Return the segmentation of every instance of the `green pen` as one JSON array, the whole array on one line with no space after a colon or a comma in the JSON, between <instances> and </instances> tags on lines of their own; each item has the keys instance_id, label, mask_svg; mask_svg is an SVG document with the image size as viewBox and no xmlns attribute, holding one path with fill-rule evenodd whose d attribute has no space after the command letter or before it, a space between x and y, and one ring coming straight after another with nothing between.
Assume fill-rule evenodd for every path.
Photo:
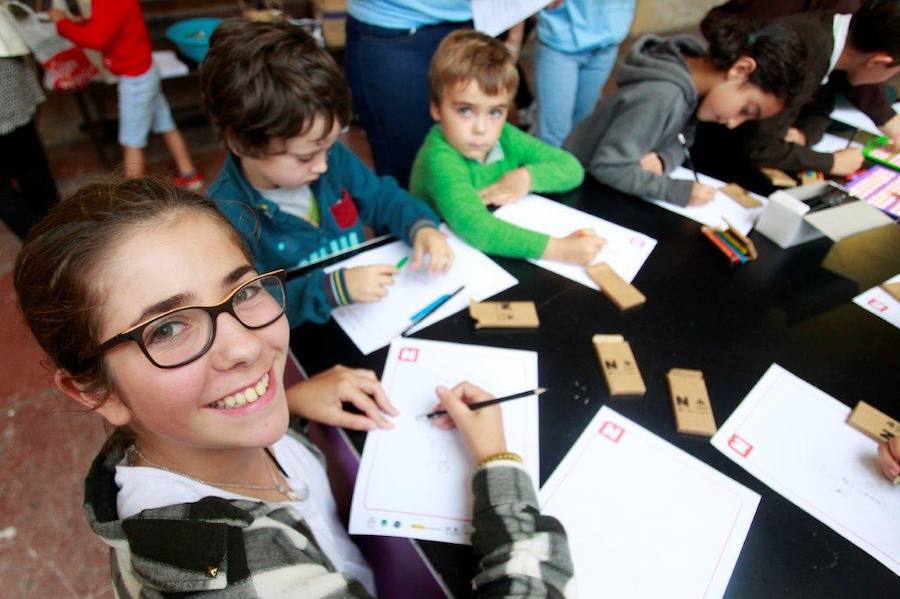
<instances>
[{"instance_id":1,"label":"green pen","mask_svg":"<svg viewBox=\"0 0 900 599\"><path fill-rule=\"evenodd\" d=\"M409 259L409 256L405 256L399 260L395 266L396 269L399 270L406 264Z\"/></svg>"}]
</instances>

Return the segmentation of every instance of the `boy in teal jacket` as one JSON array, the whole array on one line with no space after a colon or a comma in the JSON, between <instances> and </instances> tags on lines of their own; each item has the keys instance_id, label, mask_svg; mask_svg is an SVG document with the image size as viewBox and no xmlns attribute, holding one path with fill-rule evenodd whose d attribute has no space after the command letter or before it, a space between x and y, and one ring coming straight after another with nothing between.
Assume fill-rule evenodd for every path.
<instances>
[{"instance_id":1,"label":"boy in teal jacket","mask_svg":"<svg viewBox=\"0 0 900 599\"><path fill-rule=\"evenodd\" d=\"M378 232L389 232L413 246L413 258L408 268L423 268L428 254L431 273L443 272L452 264L453 254L444 236L437 230L438 218L426 204L399 188L392 178L379 178L344 146L335 142L350 117L350 97L346 82L332 58L298 27L284 23L265 24L236 19L223 22L214 33L201 73L204 102L212 121L217 125L231 153L208 194L236 228L253 252L260 272L310 264L365 241L364 225ZM326 275L321 268L288 281L288 319L293 327L305 321L326 322L333 308L355 302L375 302L385 296L397 270L392 264L340 269Z\"/></svg>"},{"instance_id":2,"label":"boy in teal jacket","mask_svg":"<svg viewBox=\"0 0 900 599\"><path fill-rule=\"evenodd\" d=\"M556 238L502 221L489 212L488 205L500 205L517 201L531 192L564 192L579 186L585 173L576 158L565 151L546 144L505 122L509 103L518 86L518 75L511 55L501 42L472 30L458 30L447 36L437 49L430 66L431 114L438 123L430 131L413 164L410 185L412 193L431 202L453 230L469 244L489 254L530 259L544 258L577 264L589 264L605 242L592 231L576 231L566 237Z\"/></svg>"}]
</instances>

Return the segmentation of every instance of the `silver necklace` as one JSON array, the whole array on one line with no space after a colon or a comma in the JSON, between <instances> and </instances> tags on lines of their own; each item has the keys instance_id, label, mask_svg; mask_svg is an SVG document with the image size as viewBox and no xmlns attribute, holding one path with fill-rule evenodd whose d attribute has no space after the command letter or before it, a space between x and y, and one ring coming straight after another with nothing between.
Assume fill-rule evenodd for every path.
<instances>
[{"instance_id":1,"label":"silver necklace","mask_svg":"<svg viewBox=\"0 0 900 599\"><path fill-rule=\"evenodd\" d=\"M275 491L283 495L290 501L302 501L308 497L308 492L304 489L299 494L282 482L277 479L271 460L267 459L266 464L273 484L271 486L236 483L212 482L178 471L152 461L143 454L137 444L133 444L128 448L127 453L129 464L136 462L135 457L139 457L150 466L181 476L193 481L211 486L226 488L234 488L267 491Z\"/></svg>"}]
</instances>

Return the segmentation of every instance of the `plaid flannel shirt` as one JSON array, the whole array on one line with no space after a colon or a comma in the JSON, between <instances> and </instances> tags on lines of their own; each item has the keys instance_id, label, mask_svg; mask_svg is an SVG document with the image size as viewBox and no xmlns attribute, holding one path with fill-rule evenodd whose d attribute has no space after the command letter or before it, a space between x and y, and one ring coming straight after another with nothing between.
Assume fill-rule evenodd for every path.
<instances>
[{"instance_id":1,"label":"plaid flannel shirt","mask_svg":"<svg viewBox=\"0 0 900 599\"><path fill-rule=\"evenodd\" d=\"M301 596L306 599L368 597L366 589L356 580L335 570L302 518L287 505L208 497L194 503L174 505L144 511L127 519L119 519L116 507L115 465L123 460L125 449L120 447L101 452L95 460L85 482L85 510L93 531L110 547L112 583L118 598L161 597L181 593L204 593L217 598L251 598ZM478 471L473 478L475 530L472 541L481 562L472 583L476 596L503 597L565 597L574 596L573 569L564 529L556 519L539 514L534 491L528 474L513 462L493 462ZM289 432L320 457L321 453L303 436Z\"/></svg>"}]
</instances>

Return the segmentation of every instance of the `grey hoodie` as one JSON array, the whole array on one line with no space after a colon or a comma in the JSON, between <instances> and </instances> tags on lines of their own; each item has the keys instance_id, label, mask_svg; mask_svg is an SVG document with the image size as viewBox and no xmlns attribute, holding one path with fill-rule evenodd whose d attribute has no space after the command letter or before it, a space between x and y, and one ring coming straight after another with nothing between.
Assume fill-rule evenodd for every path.
<instances>
[{"instance_id":1,"label":"grey hoodie","mask_svg":"<svg viewBox=\"0 0 900 599\"><path fill-rule=\"evenodd\" d=\"M641 169L639 162L645 154L654 151L659 155L668 174L685 159L684 151L676 137L681 131L689 144L693 142L696 120L694 114L700 99L683 56L703 56L706 47L698 38L685 35L662 37L651 34L639 39L617 71L617 91L605 99L591 115L577 125L564 144L564 148L574 154L597 180L624 193L663 200L683 206L688 203L694 182L671 179L666 176L658 176Z\"/></svg>"}]
</instances>

